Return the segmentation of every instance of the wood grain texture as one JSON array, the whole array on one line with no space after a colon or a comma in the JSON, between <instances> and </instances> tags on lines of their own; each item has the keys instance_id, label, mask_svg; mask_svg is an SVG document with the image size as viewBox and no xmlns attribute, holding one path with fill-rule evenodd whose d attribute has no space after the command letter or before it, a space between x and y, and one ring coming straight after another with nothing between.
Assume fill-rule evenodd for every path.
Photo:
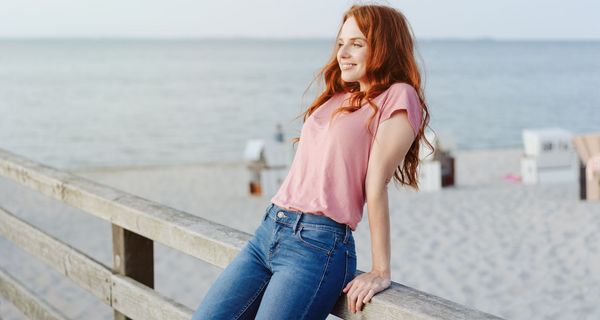
<instances>
[{"instance_id":1,"label":"wood grain texture","mask_svg":"<svg viewBox=\"0 0 600 320\"><path fill-rule=\"evenodd\" d=\"M16 217L5 209L0 208L0 235L7 239L63 274L84 289L93 294L106 304L128 317L135 319L174 319L191 318L192 310L168 298L161 295L152 289L130 278L112 272L110 268L52 237ZM12 303L16 306L24 302L18 301ZM136 303L131 306L127 303Z\"/></svg>"},{"instance_id":2,"label":"wood grain texture","mask_svg":"<svg viewBox=\"0 0 600 320\"><path fill-rule=\"evenodd\" d=\"M66 320L68 318L40 297L39 297L0 267L0 295L10 302L25 315L28 319L45 320Z\"/></svg>"}]
</instances>

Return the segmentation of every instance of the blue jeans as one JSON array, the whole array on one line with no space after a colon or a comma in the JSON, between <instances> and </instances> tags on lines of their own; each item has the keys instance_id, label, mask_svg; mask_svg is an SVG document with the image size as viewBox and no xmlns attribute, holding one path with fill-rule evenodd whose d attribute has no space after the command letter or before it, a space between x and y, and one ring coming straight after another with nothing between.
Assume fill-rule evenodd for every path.
<instances>
[{"instance_id":1,"label":"blue jeans","mask_svg":"<svg viewBox=\"0 0 600 320\"><path fill-rule=\"evenodd\" d=\"M261 224L256 230L254 235L243 247L240 252L215 280L193 316L192 320L237 319L325 319L342 293L342 289L354 278L356 270L356 257L354 239L350 227L339 223L325 216L283 209L271 203L267 208Z\"/></svg>"}]
</instances>

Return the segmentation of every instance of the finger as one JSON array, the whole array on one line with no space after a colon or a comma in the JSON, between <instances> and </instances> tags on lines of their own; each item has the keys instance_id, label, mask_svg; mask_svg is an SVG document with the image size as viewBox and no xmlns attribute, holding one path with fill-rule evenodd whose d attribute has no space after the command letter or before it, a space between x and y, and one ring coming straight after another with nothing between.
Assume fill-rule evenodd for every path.
<instances>
[{"instance_id":1,"label":"finger","mask_svg":"<svg viewBox=\"0 0 600 320\"><path fill-rule=\"evenodd\" d=\"M370 289L368 293L363 299L363 303L365 304L371 301L371 300L374 295L375 291L376 290L372 289L371 290Z\"/></svg>"},{"instance_id":2,"label":"finger","mask_svg":"<svg viewBox=\"0 0 600 320\"><path fill-rule=\"evenodd\" d=\"M350 313L351 312L352 314L351 302L351 298L349 295L347 298L348 309Z\"/></svg>"},{"instance_id":3,"label":"finger","mask_svg":"<svg viewBox=\"0 0 600 320\"><path fill-rule=\"evenodd\" d=\"M355 304L356 298L352 296L349 296L349 306L350 312L355 313Z\"/></svg>"},{"instance_id":4,"label":"finger","mask_svg":"<svg viewBox=\"0 0 600 320\"><path fill-rule=\"evenodd\" d=\"M348 309L351 313L352 311L352 297L349 295L347 295L347 299Z\"/></svg>"},{"instance_id":5,"label":"finger","mask_svg":"<svg viewBox=\"0 0 600 320\"><path fill-rule=\"evenodd\" d=\"M363 300L367 293L363 290L364 291L359 292L357 296L356 303L356 310L358 311L362 310L363 304Z\"/></svg>"},{"instance_id":6,"label":"finger","mask_svg":"<svg viewBox=\"0 0 600 320\"><path fill-rule=\"evenodd\" d=\"M356 312L357 290L358 291L359 289L357 285L355 285L351 287L347 294L348 295L350 310L352 312Z\"/></svg>"},{"instance_id":7,"label":"finger","mask_svg":"<svg viewBox=\"0 0 600 320\"><path fill-rule=\"evenodd\" d=\"M356 294L353 294L358 290L358 286L356 285L351 286L347 291L346 294L349 296L354 296L352 295L356 296Z\"/></svg>"},{"instance_id":8,"label":"finger","mask_svg":"<svg viewBox=\"0 0 600 320\"><path fill-rule=\"evenodd\" d=\"M350 291L350 308L355 314L358 310L356 304L358 301L358 295L361 289L356 286L354 286Z\"/></svg>"},{"instance_id":9,"label":"finger","mask_svg":"<svg viewBox=\"0 0 600 320\"><path fill-rule=\"evenodd\" d=\"M352 311L352 297L348 291L347 296L348 309L351 313Z\"/></svg>"},{"instance_id":10,"label":"finger","mask_svg":"<svg viewBox=\"0 0 600 320\"><path fill-rule=\"evenodd\" d=\"M352 286L353 285L353 281L350 281L345 287L343 290L343 292L345 292L349 290Z\"/></svg>"}]
</instances>

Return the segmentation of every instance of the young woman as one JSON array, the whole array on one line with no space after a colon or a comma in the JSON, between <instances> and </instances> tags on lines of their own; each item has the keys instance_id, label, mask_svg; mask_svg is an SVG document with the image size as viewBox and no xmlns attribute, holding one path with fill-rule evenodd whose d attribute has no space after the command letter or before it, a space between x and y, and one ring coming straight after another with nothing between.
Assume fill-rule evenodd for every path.
<instances>
[{"instance_id":1,"label":"young woman","mask_svg":"<svg viewBox=\"0 0 600 320\"><path fill-rule=\"evenodd\" d=\"M405 17L394 8L377 5L354 5L344 15L331 59L322 69L318 77L325 81L325 88L304 113L304 121L297 150L288 175L266 209L262 223L236 257L219 276L194 314L193 319L325 319L342 293L346 294L349 310L356 313L378 293L391 284L389 218L387 186L392 177L402 184L418 189L416 172L421 138L430 118L424 99L419 70L413 55L413 37ZM372 249L372 269L355 277L356 255L353 234L361 218L365 201L367 205Z\"/></svg>"}]
</instances>

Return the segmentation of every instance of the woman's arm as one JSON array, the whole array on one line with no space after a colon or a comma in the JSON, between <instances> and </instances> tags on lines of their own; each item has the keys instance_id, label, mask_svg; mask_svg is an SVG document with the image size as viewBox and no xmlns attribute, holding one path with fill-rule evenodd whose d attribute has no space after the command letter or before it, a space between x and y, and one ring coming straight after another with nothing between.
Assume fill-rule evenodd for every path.
<instances>
[{"instance_id":1,"label":"woman's arm","mask_svg":"<svg viewBox=\"0 0 600 320\"><path fill-rule=\"evenodd\" d=\"M391 253L389 211L387 185L391 180L396 169L401 163L413 142L415 137L405 110L401 110L392 115L390 119L382 122L379 126L370 155L365 184L367 201L368 219L370 228L372 255L372 268L370 272L361 274L353 279L343 290L347 295L350 312L361 311L363 305L371 300L372 296L388 287L391 282L390 257Z\"/></svg>"}]
</instances>

